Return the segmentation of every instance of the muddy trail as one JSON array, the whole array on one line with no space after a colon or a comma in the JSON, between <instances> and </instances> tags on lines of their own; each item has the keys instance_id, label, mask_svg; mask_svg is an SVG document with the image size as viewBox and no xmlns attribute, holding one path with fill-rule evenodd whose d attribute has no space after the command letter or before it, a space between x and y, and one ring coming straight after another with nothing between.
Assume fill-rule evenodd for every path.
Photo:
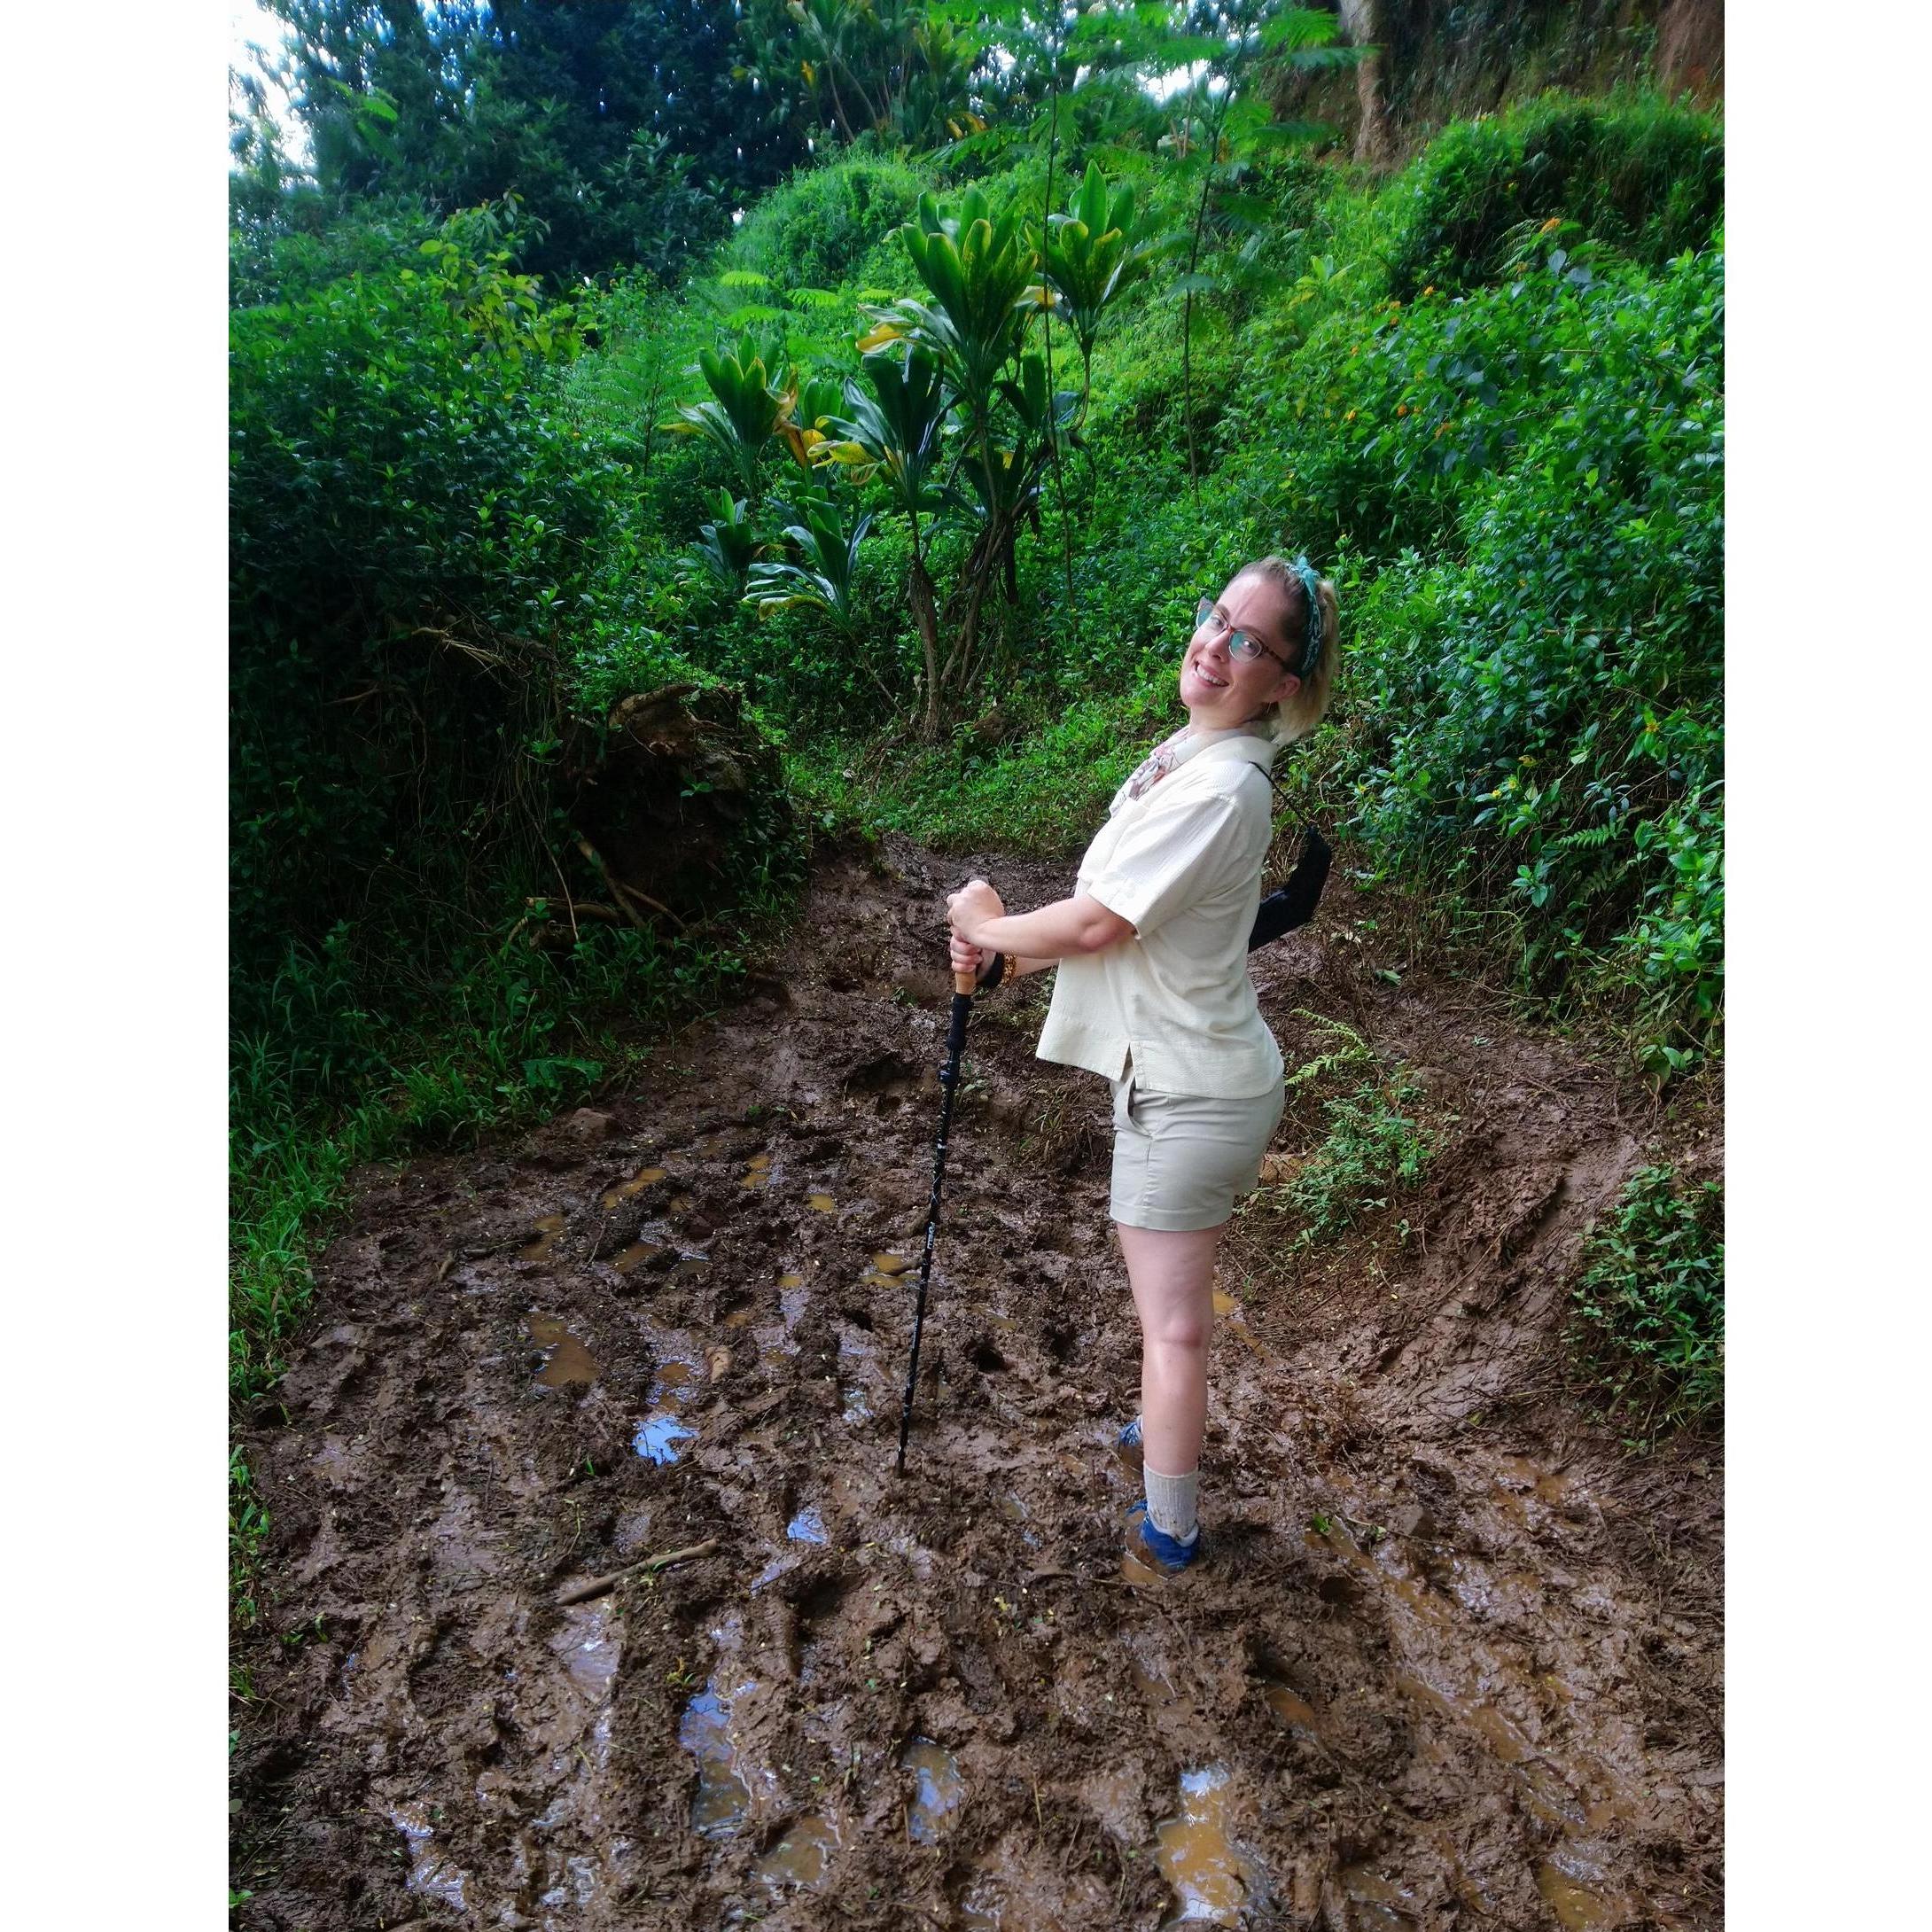
<instances>
[{"instance_id":1,"label":"muddy trail","mask_svg":"<svg viewBox=\"0 0 1932 1932\"><path fill-rule=\"evenodd\" d=\"M791 954L744 1005L668 1044L617 1093L527 1137L360 1175L352 1221L320 1265L315 1317L283 1381L239 1430L273 1522L257 1626L240 1640L233 1876L245 1928L863 1927L1149 1928L1177 1922L1373 1932L1450 1928L1710 1928L1721 1922L1720 1475L1710 1440L1632 1460L1564 1387L1562 1320L1580 1233L1646 1153L1655 1126L1610 1075L1551 1038L1513 1029L1477 986L1384 962L1373 902L1333 884L1317 924L1256 956L1263 1007L1292 1068L1322 1050L1324 1014L1407 1064L1446 1141L1420 1186L1330 1243L1297 1250L1293 1222L1261 1194L1224 1243L1202 1507L1213 1561L1169 1583L1124 1573L1120 1524L1137 1487L1111 1444L1137 1402L1137 1354L1124 1270L1107 1221L1108 1106L1103 1082L1033 1060L1044 978L983 1001L968 1048L907 1476L892 1472L931 1162L945 1009L942 893L966 867L897 843L822 865ZM1017 907L1060 895L1064 867L979 861ZM706 1544L710 1552L658 1571L625 1566Z\"/></svg>"}]
</instances>

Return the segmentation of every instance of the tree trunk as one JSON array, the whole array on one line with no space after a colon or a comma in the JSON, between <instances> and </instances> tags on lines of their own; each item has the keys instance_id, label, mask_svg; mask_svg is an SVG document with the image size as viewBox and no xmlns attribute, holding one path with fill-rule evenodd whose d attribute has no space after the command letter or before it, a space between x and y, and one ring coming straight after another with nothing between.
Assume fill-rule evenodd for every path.
<instances>
[{"instance_id":1,"label":"tree trunk","mask_svg":"<svg viewBox=\"0 0 1932 1932\"><path fill-rule=\"evenodd\" d=\"M935 742L939 734L939 619L934 588L919 553L915 541L910 573L909 596L923 653L926 701L921 732L926 743Z\"/></svg>"},{"instance_id":2,"label":"tree trunk","mask_svg":"<svg viewBox=\"0 0 1932 1932\"><path fill-rule=\"evenodd\" d=\"M1353 157L1358 163L1376 167L1387 167L1394 158L1395 144L1382 96L1382 66L1380 54L1371 53L1356 66L1356 76L1359 116ZM1338 0L1339 36L1345 44L1359 46L1373 45L1379 40L1381 7L1377 0Z\"/></svg>"}]
</instances>

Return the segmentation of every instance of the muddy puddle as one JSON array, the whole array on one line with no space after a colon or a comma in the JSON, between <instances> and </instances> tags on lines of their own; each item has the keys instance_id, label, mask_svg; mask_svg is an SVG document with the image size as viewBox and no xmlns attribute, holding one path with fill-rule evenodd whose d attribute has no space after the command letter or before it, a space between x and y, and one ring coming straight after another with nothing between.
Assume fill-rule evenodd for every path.
<instances>
[{"instance_id":1,"label":"muddy puddle","mask_svg":"<svg viewBox=\"0 0 1932 1932\"><path fill-rule=\"evenodd\" d=\"M581 1338L572 1332L560 1317L534 1313L527 1320L531 1341L543 1352L542 1362L535 1379L541 1386L555 1388L596 1382L599 1367Z\"/></svg>"},{"instance_id":2,"label":"muddy puddle","mask_svg":"<svg viewBox=\"0 0 1932 1932\"><path fill-rule=\"evenodd\" d=\"M1015 1005L977 1020L947 1175L907 1474L892 1469L931 1168L928 1102L943 1040L947 983L920 965L955 865L893 846L896 881L849 861L828 878L776 1045L768 1009L726 1015L658 1055L594 1141L563 1126L370 1172L318 1274L316 1322L243 1440L272 1522L261 1624L238 1648L236 1874L243 1932L486 1926L558 1932L679 1932L747 1925L1145 1932L1167 1925L1422 1932L1718 1927L1722 1796L1715 1485L1663 1457L1637 1470L1542 1387L1557 1387L1564 1287L1585 1219L1641 1156L1609 1079L1492 1017L1430 1028L1468 989L1378 980L1363 950L1290 935L1257 978L1285 1055L1319 1050L1300 1010L1350 1012L1430 1078L1459 1138L1406 1212L1428 1250L1375 1222L1307 1260L1283 1227L1238 1222L1215 1297L1214 1384L1201 1500L1211 1559L1173 1580L1124 1564L1122 1527L1137 1477L1113 1440L1139 1398L1124 1273L1108 1229L1105 1092L1030 1056L1037 1020Z\"/></svg>"},{"instance_id":3,"label":"muddy puddle","mask_svg":"<svg viewBox=\"0 0 1932 1932\"><path fill-rule=\"evenodd\" d=\"M1227 1766L1217 1765L1185 1771L1180 1779L1180 1811L1157 1827L1154 1855L1156 1866L1173 1894L1179 1909L1170 1923L1234 1926L1238 1921L1254 1876L1250 1860L1238 1849L1234 1837L1232 1775Z\"/></svg>"}]
</instances>

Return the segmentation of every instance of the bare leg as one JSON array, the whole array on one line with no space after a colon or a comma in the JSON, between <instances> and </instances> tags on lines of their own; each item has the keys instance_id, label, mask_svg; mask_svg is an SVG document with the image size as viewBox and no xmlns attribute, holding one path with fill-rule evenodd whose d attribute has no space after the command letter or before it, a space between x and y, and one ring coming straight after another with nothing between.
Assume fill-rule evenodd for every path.
<instances>
[{"instance_id":1,"label":"bare leg","mask_svg":"<svg viewBox=\"0 0 1932 1932\"><path fill-rule=\"evenodd\" d=\"M1182 1475L1197 1468L1204 1429L1207 1391L1206 1361L1212 1321L1213 1257L1223 1227L1187 1231L1150 1230L1116 1223L1143 1338L1141 1399L1142 1445L1146 1466L1167 1475Z\"/></svg>"}]
</instances>

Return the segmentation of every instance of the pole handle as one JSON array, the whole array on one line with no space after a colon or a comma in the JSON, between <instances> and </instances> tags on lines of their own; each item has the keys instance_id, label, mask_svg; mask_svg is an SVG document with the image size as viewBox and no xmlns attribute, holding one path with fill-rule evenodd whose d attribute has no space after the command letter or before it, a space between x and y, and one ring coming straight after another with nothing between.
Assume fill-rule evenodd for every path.
<instances>
[{"instance_id":1,"label":"pole handle","mask_svg":"<svg viewBox=\"0 0 1932 1932\"><path fill-rule=\"evenodd\" d=\"M954 993L970 998L977 991L977 978L972 972L954 972Z\"/></svg>"}]
</instances>

